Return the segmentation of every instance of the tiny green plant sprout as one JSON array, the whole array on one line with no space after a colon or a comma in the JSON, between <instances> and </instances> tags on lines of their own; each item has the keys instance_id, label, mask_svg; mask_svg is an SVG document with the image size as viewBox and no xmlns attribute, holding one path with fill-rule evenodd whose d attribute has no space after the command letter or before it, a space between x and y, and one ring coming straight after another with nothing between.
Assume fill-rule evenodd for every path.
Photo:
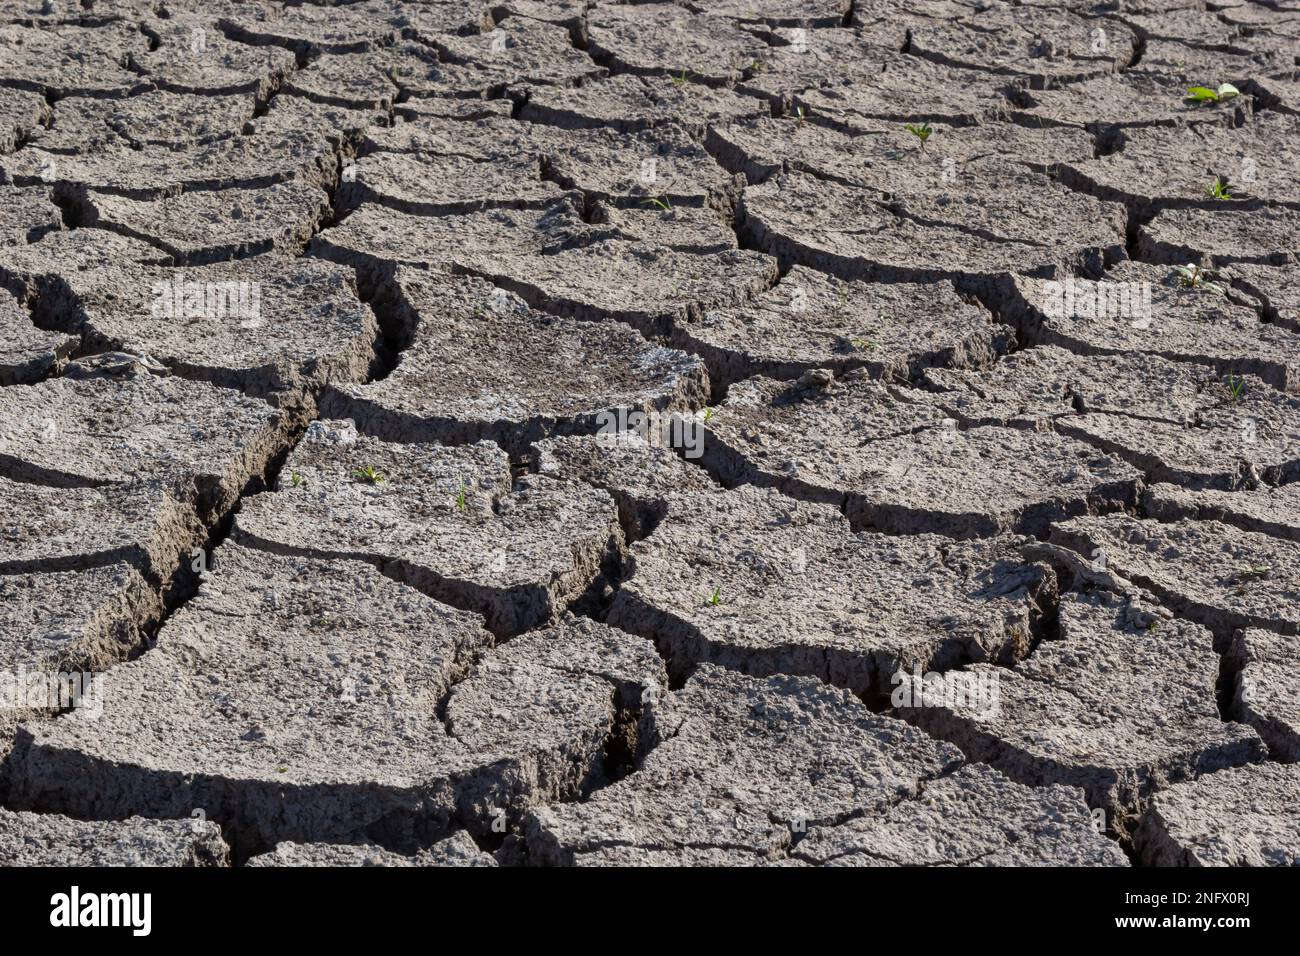
<instances>
[{"instance_id":1,"label":"tiny green plant sprout","mask_svg":"<svg viewBox=\"0 0 1300 956\"><path fill-rule=\"evenodd\" d=\"M305 486L306 480L303 476L295 471L290 471L290 482L292 486L296 488Z\"/></svg>"},{"instance_id":2,"label":"tiny green plant sprout","mask_svg":"<svg viewBox=\"0 0 1300 956\"><path fill-rule=\"evenodd\" d=\"M372 465L368 465L364 467L357 469L353 472L353 477L359 481L375 485L382 483L387 480L385 475L379 471Z\"/></svg>"},{"instance_id":3,"label":"tiny green plant sprout","mask_svg":"<svg viewBox=\"0 0 1300 956\"><path fill-rule=\"evenodd\" d=\"M716 587L708 598L706 598L706 605L711 606L716 606L720 605L720 587Z\"/></svg>"},{"instance_id":4,"label":"tiny green plant sprout","mask_svg":"<svg viewBox=\"0 0 1300 956\"><path fill-rule=\"evenodd\" d=\"M1219 200L1225 200L1234 198L1229 185L1228 181L1220 177L1216 177L1214 181L1207 185L1205 188L1206 195L1211 198Z\"/></svg>"},{"instance_id":5,"label":"tiny green plant sprout","mask_svg":"<svg viewBox=\"0 0 1300 956\"><path fill-rule=\"evenodd\" d=\"M1202 104L1214 105L1240 95L1239 90L1230 83L1221 83L1216 89L1200 86L1188 87L1186 101Z\"/></svg>"},{"instance_id":6,"label":"tiny green plant sprout","mask_svg":"<svg viewBox=\"0 0 1300 956\"><path fill-rule=\"evenodd\" d=\"M663 211L671 211L672 207L666 197L647 197L641 200L641 204L655 207Z\"/></svg>"},{"instance_id":7,"label":"tiny green plant sprout","mask_svg":"<svg viewBox=\"0 0 1300 956\"><path fill-rule=\"evenodd\" d=\"M684 67L677 76L672 76L672 84L675 86L680 87L684 86L687 81L687 72Z\"/></svg>"},{"instance_id":8,"label":"tiny green plant sprout","mask_svg":"<svg viewBox=\"0 0 1300 956\"><path fill-rule=\"evenodd\" d=\"M462 479L458 492L456 500L456 506L458 510L464 511L467 507L466 486Z\"/></svg>"},{"instance_id":9,"label":"tiny green plant sprout","mask_svg":"<svg viewBox=\"0 0 1300 956\"><path fill-rule=\"evenodd\" d=\"M1234 403L1239 401L1245 396L1245 382L1243 378L1239 376L1234 376L1230 374L1225 380L1225 384Z\"/></svg>"},{"instance_id":10,"label":"tiny green plant sprout","mask_svg":"<svg viewBox=\"0 0 1300 956\"><path fill-rule=\"evenodd\" d=\"M1267 565L1248 565L1239 569L1237 575L1238 581L1245 581L1263 579L1267 578L1271 573L1271 567Z\"/></svg>"},{"instance_id":11,"label":"tiny green plant sprout","mask_svg":"<svg viewBox=\"0 0 1300 956\"><path fill-rule=\"evenodd\" d=\"M1248 586L1252 581L1265 580L1272 577L1272 568L1268 565L1246 565L1238 568L1228 581L1234 584L1233 593L1237 595L1246 595L1248 591Z\"/></svg>"},{"instance_id":12,"label":"tiny green plant sprout","mask_svg":"<svg viewBox=\"0 0 1300 956\"><path fill-rule=\"evenodd\" d=\"M704 423L709 423L715 415L715 409L711 407L706 407L704 410Z\"/></svg>"},{"instance_id":13,"label":"tiny green plant sprout","mask_svg":"<svg viewBox=\"0 0 1300 956\"><path fill-rule=\"evenodd\" d=\"M801 125L805 124L806 120L806 113L805 109L802 105L798 105L795 110L795 114L798 124Z\"/></svg>"},{"instance_id":14,"label":"tiny green plant sprout","mask_svg":"<svg viewBox=\"0 0 1300 956\"><path fill-rule=\"evenodd\" d=\"M904 129L916 136L919 140L922 149L924 149L926 143L932 134L933 130L930 124L928 122L921 124L908 123L904 125Z\"/></svg>"},{"instance_id":15,"label":"tiny green plant sprout","mask_svg":"<svg viewBox=\"0 0 1300 956\"><path fill-rule=\"evenodd\" d=\"M1220 277L1216 271L1190 263L1186 265L1174 267L1178 278L1178 284L1182 287L1200 291L1223 292L1225 288L1216 280Z\"/></svg>"},{"instance_id":16,"label":"tiny green plant sprout","mask_svg":"<svg viewBox=\"0 0 1300 956\"><path fill-rule=\"evenodd\" d=\"M856 338L851 340L851 344L859 351L871 351L877 348L877 343L869 339L861 338Z\"/></svg>"}]
</instances>

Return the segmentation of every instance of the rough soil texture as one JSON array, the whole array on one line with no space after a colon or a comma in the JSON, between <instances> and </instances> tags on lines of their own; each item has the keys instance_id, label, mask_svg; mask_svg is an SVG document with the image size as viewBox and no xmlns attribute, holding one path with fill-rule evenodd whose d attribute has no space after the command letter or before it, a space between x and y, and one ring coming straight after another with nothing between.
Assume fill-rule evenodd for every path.
<instances>
[{"instance_id":1,"label":"rough soil texture","mask_svg":"<svg viewBox=\"0 0 1300 956\"><path fill-rule=\"evenodd\" d=\"M1178 785L1157 796L1143 818L1135 840L1142 862L1151 865L1212 866L1295 866L1300 860L1295 847L1300 837L1300 820L1295 812L1293 794L1298 781L1297 766L1267 762L1210 775L1195 782Z\"/></svg>"},{"instance_id":2,"label":"rough soil texture","mask_svg":"<svg viewBox=\"0 0 1300 956\"><path fill-rule=\"evenodd\" d=\"M1300 652L1300 15L1291 1L869 0L167 2L0 0L0 864L275 866L970 866L1285 865L1300 859Z\"/></svg>"}]
</instances>

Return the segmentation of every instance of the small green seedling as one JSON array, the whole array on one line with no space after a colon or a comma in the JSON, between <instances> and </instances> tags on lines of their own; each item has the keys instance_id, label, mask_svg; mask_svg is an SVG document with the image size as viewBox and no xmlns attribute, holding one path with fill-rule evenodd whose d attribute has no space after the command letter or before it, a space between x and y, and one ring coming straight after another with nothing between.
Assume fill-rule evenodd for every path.
<instances>
[{"instance_id":1,"label":"small green seedling","mask_svg":"<svg viewBox=\"0 0 1300 956\"><path fill-rule=\"evenodd\" d=\"M1152 620L1147 624L1145 628L1147 632L1155 632L1159 628L1160 622L1157 620Z\"/></svg>"},{"instance_id":2,"label":"small green seedling","mask_svg":"<svg viewBox=\"0 0 1300 956\"><path fill-rule=\"evenodd\" d=\"M382 483L387 480L385 475L379 471L372 465L368 465L353 472L353 477L360 481L376 485Z\"/></svg>"},{"instance_id":3,"label":"small green seedling","mask_svg":"<svg viewBox=\"0 0 1300 956\"><path fill-rule=\"evenodd\" d=\"M718 606L720 603L720 587L717 587L706 600L706 605L711 606Z\"/></svg>"},{"instance_id":4,"label":"small green seedling","mask_svg":"<svg viewBox=\"0 0 1300 956\"><path fill-rule=\"evenodd\" d=\"M1240 95L1239 90L1230 83L1222 83L1215 89L1199 86L1195 86L1188 88L1186 99L1191 102L1213 105Z\"/></svg>"},{"instance_id":5,"label":"small green seedling","mask_svg":"<svg viewBox=\"0 0 1300 956\"><path fill-rule=\"evenodd\" d=\"M292 486L296 488L305 486L306 480L303 476L295 471L291 471L290 476L290 482Z\"/></svg>"},{"instance_id":6,"label":"small green seedling","mask_svg":"<svg viewBox=\"0 0 1300 956\"><path fill-rule=\"evenodd\" d=\"M329 611L322 611L315 620L315 624L319 627L332 629L334 626L334 621Z\"/></svg>"},{"instance_id":7,"label":"small green seedling","mask_svg":"<svg viewBox=\"0 0 1300 956\"><path fill-rule=\"evenodd\" d=\"M714 416L715 409L711 407L706 407L704 410L704 423L709 423Z\"/></svg>"},{"instance_id":8,"label":"small green seedling","mask_svg":"<svg viewBox=\"0 0 1300 956\"><path fill-rule=\"evenodd\" d=\"M755 58L750 65L750 72L756 74L762 72L764 65L762 60Z\"/></svg>"},{"instance_id":9,"label":"small green seedling","mask_svg":"<svg viewBox=\"0 0 1300 956\"><path fill-rule=\"evenodd\" d=\"M904 125L905 130L913 134L920 140L921 148L924 149L926 143L932 134L933 130L930 124L927 122L919 125L910 123Z\"/></svg>"},{"instance_id":10,"label":"small green seedling","mask_svg":"<svg viewBox=\"0 0 1300 956\"><path fill-rule=\"evenodd\" d=\"M1229 375L1225 381L1225 383L1229 391L1231 398L1234 403L1239 401L1245 396L1245 384L1244 379L1239 376Z\"/></svg>"},{"instance_id":11,"label":"small green seedling","mask_svg":"<svg viewBox=\"0 0 1300 956\"><path fill-rule=\"evenodd\" d=\"M1205 187L1206 195L1211 198L1219 200L1226 200L1234 198L1231 192L1228 181L1219 176L1214 181Z\"/></svg>"},{"instance_id":12,"label":"small green seedling","mask_svg":"<svg viewBox=\"0 0 1300 956\"><path fill-rule=\"evenodd\" d=\"M1247 584L1252 581L1270 578L1273 570L1268 565L1249 565L1239 568L1231 580L1237 584L1233 591L1237 595L1245 595L1247 591Z\"/></svg>"},{"instance_id":13,"label":"small green seedling","mask_svg":"<svg viewBox=\"0 0 1300 956\"><path fill-rule=\"evenodd\" d=\"M851 344L860 351L869 351L874 350L879 346L875 342L869 339L859 338L851 339Z\"/></svg>"},{"instance_id":14,"label":"small green seedling","mask_svg":"<svg viewBox=\"0 0 1300 956\"><path fill-rule=\"evenodd\" d=\"M651 205L663 211L671 211L672 208L670 203L665 197L647 197L641 200L642 205Z\"/></svg>"},{"instance_id":15,"label":"small green seedling","mask_svg":"<svg viewBox=\"0 0 1300 956\"><path fill-rule=\"evenodd\" d=\"M1178 283L1181 287L1193 289L1200 291L1223 292L1225 288L1216 280L1220 277L1216 271L1190 263L1184 266L1174 267L1178 277Z\"/></svg>"},{"instance_id":16,"label":"small green seedling","mask_svg":"<svg viewBox=\"0 0 1300 956\"><path fill-rule=\"evenodd\" d=\"M801 104L795 108L795 116L799 125L804 125L806 121L806 113L805 109Z\"/></svg>"},{"instance_id":17,"label":"small green seedling","mask_svg":"<svg viewBox=\"0 0 1300 956\"><path fill-rule=\"evenodd\" d=\"M467 506L466 487L463 479L460 484L460 487L457 495L456 504L457 509L462 511L466 510Z\"/></svg>"},{"instance_id":18,"label":"small green seedling","mask_svg":"<svg viewBox=\"0 0 1300 956\"><path fill-rule=\"evenodd\" d=\"M687 71L683 68L680 73L680 74L671 78L674 86L680 87L684 86L687 81Z\"/></svg>"}]
</instances>

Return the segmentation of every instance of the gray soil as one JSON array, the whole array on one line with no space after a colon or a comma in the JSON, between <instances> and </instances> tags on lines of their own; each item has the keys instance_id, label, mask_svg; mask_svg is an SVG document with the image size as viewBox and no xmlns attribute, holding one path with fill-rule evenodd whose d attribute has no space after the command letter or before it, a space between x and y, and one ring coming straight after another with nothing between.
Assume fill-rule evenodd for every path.
<instances>
[{"instance_id":1,"label":"gray soil","mask_svg":"<svg viewBox=\"0 0 1300 956\"><path fill-rule=\"evenodd\" d=\"M1300 860L1300 653L1300 11L1293 0L994 0L499 0L0 2L0 866L970 866L1285 865Z\"/></svg>"}]
</instances>

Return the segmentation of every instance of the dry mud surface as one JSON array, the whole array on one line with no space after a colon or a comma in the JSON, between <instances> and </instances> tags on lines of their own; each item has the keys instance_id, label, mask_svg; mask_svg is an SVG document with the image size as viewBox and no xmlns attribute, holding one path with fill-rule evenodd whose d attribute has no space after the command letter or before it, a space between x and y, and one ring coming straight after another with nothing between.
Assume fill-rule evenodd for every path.
<instances>
[{"instance_id":1,"label":"dry mud surface","mask_svg":"<svg viewBox=\"0 0 1300 956\"><path fill-rule=\"evenodd\" d=\"M314 2L0 0L0 864L267 866L770 865L1280 865L1300 860L1300 149L1300 7L1291 1L805 0Z\"/></svg>"}]
</instances>

